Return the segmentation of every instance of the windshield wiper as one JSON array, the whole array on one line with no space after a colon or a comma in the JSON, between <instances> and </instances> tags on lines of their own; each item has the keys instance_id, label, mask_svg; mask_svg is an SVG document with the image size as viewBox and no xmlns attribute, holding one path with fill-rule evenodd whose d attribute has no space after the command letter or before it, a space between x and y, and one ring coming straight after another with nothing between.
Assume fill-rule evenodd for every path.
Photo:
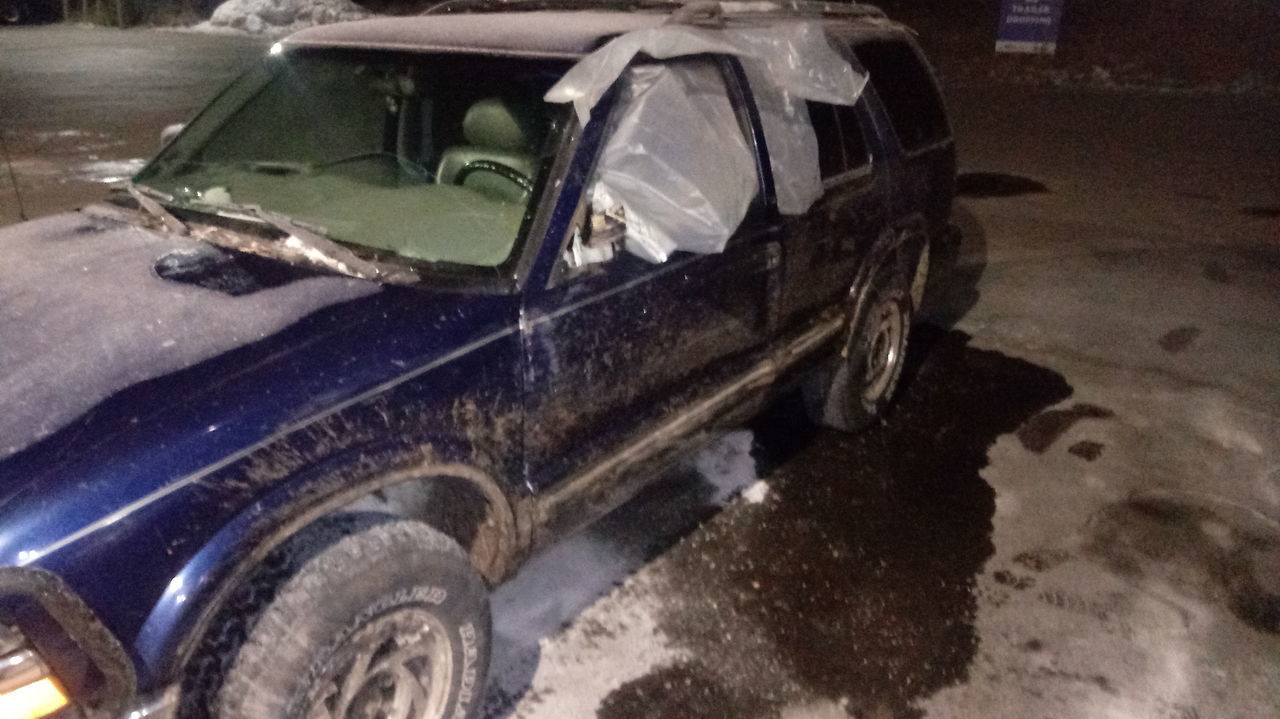
<instances>
[{"instance_id":1,"label":"windshield wiper","mask_svg":"<svg viewBox=\"0 0 1280 719\"><path fill-rule=\"evenodd\" d=\"M363 259L347 248L324 235L323 230L306 225L284 214L268 210L254 204L228 204L209 205L212 209L242 214L261 221L288 235L284 242L285 247L295 250L313 262L342 272L364 278L404 284L418 281L418 275L409 269Z\"/></svg>"},{"instance_id":2,"label":"windshield wiper","mask_svg":"<svg viewBox=\"0 0 1280 719\"><path fill-rule=\"evenodd\" d=\"M186 225L163 206L158 200L173 202L172 197L145 185L141 185L129 180L124 183L123 188L139 205L146 212L159 219L170 231L180 235L188 235L190 231Z\"/></svg>"}]
</instances>

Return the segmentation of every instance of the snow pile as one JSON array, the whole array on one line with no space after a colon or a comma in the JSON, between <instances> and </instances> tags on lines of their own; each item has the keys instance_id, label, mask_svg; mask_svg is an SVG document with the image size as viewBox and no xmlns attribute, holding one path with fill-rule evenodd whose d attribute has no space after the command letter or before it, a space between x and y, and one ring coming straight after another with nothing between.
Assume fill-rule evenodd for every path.
<instances>
[{"instance_id":1,"label":"snow pile","mask_svg":"<svg viewBox=\"0 0 1280 719\"><path fill-rule=\"evenodd\" d=\"M758 504L762 503L768 498L770 490L768 483L763 480L758 480L745 490L744 490L741 496L747 504Z\"/></svg>"},{"instance_id":2,"label":"snow pile","mask_svg":"<svg viewBox=\"0 0 1280 719\"><path fill-rule=\"evenodd\" d=\"M715 490L706 500L710 506L724 506L735 494L758 480L756 460L751 454L755 435L749 430L742 429L729 433L702 449L693 458L693 467Z\"/></svg>"},{"instance_id":3,"label":"snow pile","mask_svg":"<svg viewBox=\"0 0 1280 719\"><path fill-rule=\"evenodd\" d=\"M209 20L196 26L197 30L216 31L236 30L275 37L281 37L310 26L361 19L371 16L371 12L350 0L228 0L215 9Z\"/></svg>"}]
</instances>

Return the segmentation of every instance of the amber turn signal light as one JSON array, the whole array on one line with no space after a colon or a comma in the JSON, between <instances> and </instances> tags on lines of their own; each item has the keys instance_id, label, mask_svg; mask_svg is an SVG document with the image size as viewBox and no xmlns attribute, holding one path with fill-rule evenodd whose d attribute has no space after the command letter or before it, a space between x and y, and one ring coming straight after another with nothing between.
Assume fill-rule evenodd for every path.
<instances>
[{"instance_id":1,"label":"amber turn signal light","mask_svg":"<svg viewBox=\"0 0 1280 719\"><path fill-rule=\"evenodd\" d=\"M0 715L8 719L41 719L50 715L67 705L69 701L67 697L52 679L45 678L4 694L0 696Z\"/></svg>"}]
</instances>

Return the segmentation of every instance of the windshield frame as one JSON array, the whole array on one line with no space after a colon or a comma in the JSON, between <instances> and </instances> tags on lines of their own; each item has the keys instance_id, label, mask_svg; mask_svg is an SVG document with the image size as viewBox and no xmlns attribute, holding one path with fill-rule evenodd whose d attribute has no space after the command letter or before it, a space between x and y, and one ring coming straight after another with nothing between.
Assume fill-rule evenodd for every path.
<instances>
[{"instance_id":1,"label":"windshield frame","mask_svg":"<svg viewBox=\"0 0 1280 719\"><path fill-rule=\"evenodd\" d=\"M537 168L531 193L509 253L501 263L492 266L414 259L393 252L330 237L333 241L350 250L360 258L403 267L418 274L420 284L442 289L469 289L489 293L512 294L520 290L548 226L548 215L554 211L563 182L558 181L568 170L581 134L580 125L570 105L549 104L549 127L537 156ZM244 97L230 113L220 106L229 94L240 91L241 85L263 71L265 63L282 62L299 55L340 57L349 62L359 62L361 57L379 61L395 57L450 56L471 56L477 53L431 49L323 47L297 46L282 52L269 52L224 87L157 153L131 178L131 182L146 184L152 172L157 172L182 147L181 139L195 128L211 136L238 114L241 108L266 88L266 82ZM240 232L250 231L272 240L281 234L266 222L246 221L233 211L219 212L218 206L187 202L174 199L160 204L185 221L221 226ZM565 72L573 65L572 59L504 54L505 59L537 63ZM201 122L215 111L227 114L216 126L201 128Z\"/></svg>"}]
</instances>

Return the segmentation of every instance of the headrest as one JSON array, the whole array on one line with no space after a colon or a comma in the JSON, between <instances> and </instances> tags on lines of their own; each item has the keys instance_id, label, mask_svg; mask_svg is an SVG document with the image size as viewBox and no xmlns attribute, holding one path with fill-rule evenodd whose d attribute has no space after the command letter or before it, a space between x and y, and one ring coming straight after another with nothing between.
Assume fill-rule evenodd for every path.
<instances>
[{"instance_id":1,"label":"headrest","mask_svg":"<svg viewBox=\"0 0 1280 719\"><path fill-rule=\"evenodd\" d=\"M466 113L463 123L464 136L471 145L513 152L530 151L535 143L539 141L540 127L538 112L526 104L499 98L487 98L474 103Z\"/></svg>"}]
</instances>

